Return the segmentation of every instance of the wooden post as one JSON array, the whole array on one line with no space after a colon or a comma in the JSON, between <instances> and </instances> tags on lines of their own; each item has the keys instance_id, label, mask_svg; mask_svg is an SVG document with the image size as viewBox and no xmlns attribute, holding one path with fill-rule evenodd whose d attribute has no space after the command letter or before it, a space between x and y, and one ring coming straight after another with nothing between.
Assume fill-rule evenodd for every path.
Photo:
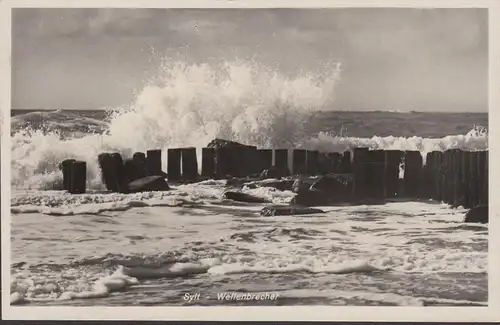
<instances>
[{"instance_id":1,"label":"wooden post","mask_svg":"<svg viewBox=\"0 0 500 325\"><path fill-rule=\"evenodd\" d=\"M404 174L404 192L406 197L418 198L420 193L420 189L422 168L422 157L420 151L405 151Z\"/></svg>"},{"instance_id":2,"label":"wooden post","mask_svg":"<svg viewBox=\"0 0 500 325\"><path fill-rule=\"evenodd\" d=\"M167 170L168 180L169 182L174 181L179 181L181 178L181 157L182 153L181 149L177 148L173 149L168 149L167 152Z\"/></svg>"},{"instance_id":3,"label":"wooden post","mask_svg":"<svg viewBox=\"0 0 500 325\"><path fill-rule=\"evenodd\" d=\"M286 149L276 149L275 151L274 149L275 157L275 163L274 165L277 169L281 170L288 171L288 150Z\"/></svg>"},{"instance_id":4,"label":"wooden post","mask_svg":"<svg viewBox=\"0 0 500 325\"><path fill-rule=\"evenodd\" d=\"M183 180L191 182L197 181L198 175L198 167L196 149L197 148L191 147L187 148L181 148L182 164L182 176Z\"/></svg>"},{"instance_id":5,"label":"wooden post","mask_svg":"<svg viewBox=\"0 0 500 325\"><path fill-rule=\"evenodd\" d=\"M368 179L369 195L371 198L382 199L386 197L385 174L385 152L382 150L374 150L369 152L368 170L367 179Z\"/></svg>"},{"instance_id":6,"label":"wooden post","mask_svg":"<svg viewBox=\"0 0 500 325\"><path fill-rule=\"evenodd\" d=\"M486 151L479 151L478 154L478 198L477 205L484 205L485 203L485 190L484 183L488 180L486 180L488 176L486 172Z\"/></svg>"},{"instance_id":7,"label":"wooden post","mask_svg":"<svg viewBox=\"0 0 500 325\"><path fill-rule=\"evenodd\" d=\"M158 176L162 175L162 152L159 148L154 150L148 150L147 153L146 160L148 175L151 176Z\"/></svg>"},{"instance_id":8,"label":"wooden post","mask_svg":"<svg viewBox=\"0 0 500 325\"><path fill-rule=\"evenodd\" d=\"M123 169L124 167L123 160L122 156L118 153L112 153L111 155L110 153L111 161L111 171L113 182L116 183L112 186L116 186L116 191L122 193L127 193L128 189L127 184L123 178Z\"/></svg>"},{"instance_id":9,"label":"wooden post","mask_svg":"<svg viewBox=\"0 0 500 325\"><path fill-rule=\"evenodd\" d=\"M434 156L432 152L430 152L426 154L425 164L422 169L422 177L423 183L421 187L420 188L420 197L427 199L432 199L433 197L433 173L432 173L434 166Z\"/></svg>"},{"instance_id":10,"label":"wooden post","mask_svg":"<svg viewBox=\"0 0 500 325\"><path fill-rule=\"evenodd\" d=\"M205 177L212 178L215 174L215 152L214 148L202 148L202 171L201 173L203 177Z\"/></svg>"},{"instance_id":11,"label":"wooden post","mask_svg":"<svg viewBox=\"0 0 500 325\"><path fill-rule=\"evenodd\" d=\"M133 159L137 166L138 178L142 178L147 176L147 159L145 153L141 152L137 152L133 154Z\"/></svg>"},{"instance_id":12,"label":"wooden post","mask_svg":"<svg viewBox=\"0 0 500 325\"><path fill-rule=\"evenodd\" d=\"M82 194L86 192L86 162L82 161L74 161L71 165L71 183L69 193L74 194Z\"/></svg>"},{"instance_id":13,"label":"wooden post","mask_svg":"<svg viewBox=\"0 0 500 325\"><path fill-rule=\"evenodd\" d=\"M333 170L331 164L331 159L328 153L321 152L319 153L318 166L318 173L321 175L325 175L333 172Z\"/></svg>"},{"instance_id":14,"label":"wooden post","mask_svg":"<svg viewBox=\"0 0 500 325\"><path fill-rule=\"evenodd\" d=\"M231 148L225 147L221 147L223 148L219 148L215 151L216 169L216 174L219 178L228 176L228 175L232 174L231 165Z\"/></svg>"},{"instance_id":15,"label":"wooden post","mask_svg":"<svg viewBox=\"0 0 500 325\"><path fill-rule=\"evenodd\" d=\"M318 173L319 167L319 152L315 150L307 150L306 153L306 168L307 174L311 175L315 175Z\"/></svg>"},{"instance_id":16,"label":"wooden post","mask_svg":"<svg viewBox=\"0 0 500 325\"><path fill-rule=\"evenodd\" d=\"M435 162L434 179L434 183L435 195L434 200L439 201L443 200L442 199L442 167L443 153L440 151L436 151L434 152L435 156Z\"/></svg>"},{"instance_id":17,"label":"wooden post","mask_svg":"<svg viewBox=\"0 0 500 325\"><path fill-rule=\"evenodd\" d=\"M260 162L260 156L257 151L257 147L253 146L245 146L243 152L243 156L244 160L242 166L244 166L243 173L242 171L242 176L249 176L251 175L259 172Z\"/></svg>"},{"instance_id":18,"label":"wooden post","mask_svg":"<svg viewBox=\"0 0 500 325\"><path fill-rule=\"evenodd\" d=\"M452 155L451 150L446 150L443 154L444 181L443 190L443 202L449 204L450 204L453 191L453 185L452 180L453 168L452 163L453 159Z\"/></svg>"},{"instance_id":19,"label":"wooden post","mask_svg":"<svg viewBox=\"0 0 500 325\"><path fill-rule=\"evenodd\" d=\"M478 151L473 151L475 152L471 152L470 159L470 169L471 173L470 178L470 207L474 207L478 205L478 196L479 192L478 179L478 159Z\"/></svg>"},{"instance_id":20,"label":"wooden post","mask_svg":"<svg viewBox=\"0 0 500 325\"><path fill-rule=\"evenodd\" d=\"M369 150L368 148L354 148L354 159L352 168L354 173L354 196L355 200L362 200L366 198L368 194L367 185L368 185L367 176L367 162Z\"/></svg>"},{"instance_id":21,"label":"wooden post","mask_svg":"<svg viewBox=\"0 0 500 325\"><path fill-rule=\"evenodd\" d=\"M471 152L469 151L464 151L462 156L463 160L462 162L463 170L462 176L463 190L464 193L463 198L463 207L467 209L472 208L471 203L471 188L470 184L471 178L471 166L470 162L471 158Z\"/></svg>"},{"instance_id":22,"label":"wooden post","mask_svg":"<svg viewBox=\"0 0 500 325\"><path fill-rule=\"evenodd\" d=\"M353 168L351 160L351 152L349 151L345 151L343 154L341 162L339 169L340 169L339 173L349 173L353 172Z\"/></svg>"},{"instance_id":23,"label":"wooden post","mask_svg":"<svg viewBox=\"0 0 500 325\"><path fill-rule=\"evenodd\" d=\"M273 150L271 149L261 149L257 150L257 152L260 156L260 168L259 172L262 172L263 170L271 168L272 166Z\"/></svg>"},{"instance_id":24,"label":"wooden post","mask_svg":"<svg viewBox=\"0 0 500 325\"><path fill-rule=\"evenodd\" d=\"M463 188L461 180L462 168L462 163L463 159L462 158L463 152L459 149L452 149L453 157L453 176L452 174L454 184L453 195L452 205L457 206L461 205L461 201L463 196Z\"/></svg>"},{"instance_id":25,"label":"wooden post","mask_svg":"<svg viewBox=\"0 0 500 325\"><path fill-rule=\"evenodd\" d=\"M137 163L134 159L125 159L123 163L123 171L121 177L121 179L124 185L129 183L139 178L140 170L139 172L139 167Z\"/></svg>"},{"instance_id":26,"label":"wooden post","mask_svg":"<svg viewBox=\"0 0 500 325\"><path fill-rule=\"evenodd\" d=\"M399 183L400 165L402 161L404 155L404 151L394 150L388 150L385 152L386 158L385 156L386 164L385 178L386 188L386 198L393 198L399 196Z\"/></svg>"},{"instance_id":27,"label":"wooden post","mask_svg":"<svg viewBox=\"0 0 500 325\"><path fill-rule=\"evenodd\" d=\"M330 165L329 169L329 173L338 173L340 172L340 168L342 157L342 155L341 154L337 152L332 152L334 153L328 153L327 155L329 159Z\"/></svg>"},{"instance_id":28,"label":"wooden post","mask_svg":"<svg viewBox=\"0 0 500 325\"><path fill-rule=\"evenodd\" d=\"M489 204L489 156L489 152L490 151L486 150L484 156L484 161L485 159L484 166L484 172L485 178L484 176L483 193L483 197L482 204L487 205Z\"/></svg>"},{"instance_id":29,"label":"wooden post","mask_svg":"<svg viewBox=\"0 0 500 325\"><path fill-rule=\"evenodd\" d=\"M293 167L292 165L293 170L293 174L297 175L302 174L304 174L306 170L306 160L307 162L306 150L302 149L294 149L293 152Z\"/></svg>"},{"instance_id":30,"label":"wooden post","mask_svg":"<svg viewBox=\"0 0 500 325\"><path fill-rule=\"evenodd\" d=\"M75 159L67 159L63 161L62 161L60 165L60 168L62 172L63 176L63 189L67 191L69 191L71 186L71 167Z\"/></svg>"}]
</instances>

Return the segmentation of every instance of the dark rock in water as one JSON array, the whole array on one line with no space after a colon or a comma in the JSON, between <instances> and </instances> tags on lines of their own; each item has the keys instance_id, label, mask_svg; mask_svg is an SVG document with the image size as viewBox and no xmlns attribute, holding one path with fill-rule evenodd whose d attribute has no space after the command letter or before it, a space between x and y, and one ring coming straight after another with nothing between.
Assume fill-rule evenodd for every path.
<instances>
[{"instance_id":1,"label":"dark rock in water","mask_svg":"<svg viewBox=\"0 0 500 325\"><path fill-rule=\"evenodd\" d=\"M261 173L260 178L263 179L275 178L278 179L280 178L289 176L289 172L287 170L278 168L273 166L272 168L266 169Z\"/></svg>"},{"instance_id":2,"label":"dark rock in water","mask_svg":"<svg viewBox=\"0 0 500 325\"><path fill-rule=\"evenodd\" d=\"M291 205L289 206L271 206L265 207L260 211L261 216L275 216L296 215L303 215L316 214L325 213L323 210L306 207L296 206Z\"/></svg>"},{"instance_id":3,"label":"dark rock in water","mask_svg":"<svg viewBox=\"0 0 500 325\"><path fill-rule=\"evenodd\" d=\"M291 200L291 204L301 205L306 206L312 206L329 205L335 201L331 198L331 194L323 191L312 190L305 190L300 192Z\"/></svg>"},{"instance_id":4,"label":"dark rock in water","mask_svg":"<svg viewBox=\"0 0 500 325\"><path fill-rule=\"evenodd\" d=\"M269 187L277 189L281 191L290 190L292 190L292 186L294 182L295 181L290 179L287 179L283 180L262 180L246 183L243 185L249 188L265 187Z\"/></svg>"},{"instance_id":5,"label":"dark rock in water","mask_svg":"<svg viewBox=\"0 0 500 325\"><path fill-rule=\"evenodd\" d=\"M463 221L465 223L488 223L489 221L489 206L485 205L481 205L473 208L468 211Z\"/></svg>"},{"instance_id":6,"label":"dark rock in water","mask_svg":"<svg viewBox=\"0 0 500 325\"><path fill-rule=\"evenodd\" d=\"M237 142L226 140L217 138L213 140L207 145L207 148L213 148L217 150L217 149L231 147L229 148L240 147L246 147L248 146Z\"/></svg>"},{"instance_id":7,"label":"dark rock in water","mask_svg":"<svg viewBox=\"0 0 500 325\"><path fill-rule=\"evenodd\" d=\"M132 193L150 191L165 191L170 189L168 185L163 176L147 176L133 181L128 184L128 192Z\"/></svg>"},{"instance_id":8,"label":"dark rock in water","mask_svg":"<svg viewBox=\"0 0 500 325\"><path fill-rule=\"evenodd\" d=\"M323 192L328 193L332 201L339 202L347 202L351 201L351 195L353 187L354 181L352 174L329 174L322 177L309 187L311 191L319 191Z\"/></svg>"},{"instance_id":9,"label":"dark rock in water","mask_svg":"<svg viewBox=\"0 0 500 325\"><path fill-rule=\"evenodd\" d=\"M269 203L269 201L263 198L258 197L248 194L240 192L228 191L227 191L222 194L223 198L232 200L240 202L257 203Z\"/></svg>"},{"instance_id":10,"label":"dark rock in water","mask_svg":"<svg viewBox=\"0 0 500 325\"><path fill-rule=\"evenodd\" d=\"M311 185L312 184L309 184L300 179L295 179L292 185L292 191L295 193L307 192L309 189Z\"/></svg>"}]
</instances>

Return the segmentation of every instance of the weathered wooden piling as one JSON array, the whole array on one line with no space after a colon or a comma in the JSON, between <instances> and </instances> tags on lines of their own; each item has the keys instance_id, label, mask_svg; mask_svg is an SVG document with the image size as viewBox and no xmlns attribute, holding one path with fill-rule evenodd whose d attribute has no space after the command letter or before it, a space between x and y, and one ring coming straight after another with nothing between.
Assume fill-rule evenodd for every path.
<instances>
[{"instance_id":1,"label":"weathered wooden piling","mask_svg":"<svg viewBox=\"0 0 500 325\"><path fill-rule=\"evenodd\" d=\"M422 166L422 157L420 151L406 151L404 161L404 176L403 180L404 188L404 196L407 197L418 198L420 193L421 176Z\"/></svg>"},{"instance_id":2,"label":"weathered wooden piling","mask_svg":"<svg viewBox=\"0 0 500 325\"><path fill-rule=\"evenodd\" d=\"M371 190L371 194L370 197L378 199L382 199L386 197L386 184L385 180L386 174L386 169L385 152L382 150L375 150L371 152L371 173L370 178L371 182L370 186Z\"/></svg>"},{"instance_id":3,"label":"weathered wooden piling","mask_svg":"<svg viewBox=\"0 0 500 325\"><path fill-rule=\"evenodd\" d=\"M219 179L220 178L230 175L235 175L232 171L232 164L231 160L232 148L228 147L222 147L217 149L215 153L216 169L216 175Z\"/></svg>"},{"instance_id":4,"label":"weathered wooden piling","mask_svg":"<svg viewBox=\"0 0 500 325\"><path fill-rule=\"evenodd\" d=\"M260 166L259 172L261 172L266 169L268 169L272 167L273 151L272 149L259 149L258 148L257 153L260 157L259 161L260 161L259 167Z\"/></svg>"},{"instance_id":5,"label":"weathered wooden piling","mask_svg":"<svg viewBox=\"0 0 500 325\"><path fill-rule=\"evenodd\" d=\"M281 170L288 171L288 150L286 149L278 149L274 150L275 157L275 161L274 165L277 169Z\"/></svg>"},{"instance_id":6,"label":"weathered wooden piling","mask_svg":"<svg viewBox=\"0 0 500 325\"><path fill-rule=\"evenodd\" d=\"M181 149L177 148L171 148L167 150L167 170L168 180L169 182L173 181L177 181L181 180L181 159L182 153Z\"/></svg>"},{"instance_id":7,"label":"weathered wooden piling","mask_svg":"<svg viewBox=\"0 0 500 325\"><path fill-rule=\"evenodd\" d=\"M306 170L306 168L307 154L305 149L294 149L293 152L293 167L292 165L293 170L293 174L297 175L300 174L304 174Z\"/></svg>"},{"instance_id":8,"label":"weathered wooden piling","mask_svg":"<svg viewBox=\"0 0 500 325\"><path fill-rule=\"evenodd\" d=\"M404 156L404 152L397 150L388 150L385 152L386 168L385 172L386 194L386 198L393 198L399 196L399 183L400 165L402 160Z\"/></svg>"},{"instance_id":9,"label":"weathered wooden piling","mask_svg":"<svg viewBox=\"0 0 500 325\"><path fill-rule=\"evenodd\" d=\"M136 164L138 176L138 178L142 178L147 176L148 175L147 170L147 159L145 153L141 152L137 152L133 154L133 160Z\"/></svg>"},{"instance_id":10,"label":"weathered wooden piling","mask_svg":"<svg viewBox=\"0 0 500 325\"><path fill-rule=\"evenodd\" d=\"M74 161L71 165L71 170L70 187L68 192L72 194L82 194L86 192L86 173L87 169L86 166L86 162L82 161Z\"/></svg>"},{"instance_id":11,"label":"weathered wooden piling","mask_svg":"<svg viewBox=\"0 0 500 325\"><path fill-rule=\"evenodd\" d=\"M67 191L69 191L71 186L71 170L73 162L75 162L75 159L67 159L63 161L62 161L60 165L60 168L62 172L63 176L63 189Z\"/></svg>"},{"instance_id":12,"label":"weathered wooden piling","mask_svg":"<svg viewBox=\"0 0 500 325\"><path fill-rule=\"evenodd\" d=\"M489 155L488 151L484 151L484 177L482 187L482 191L483 195L482 204L484 205L488 205L489 203Z\"/></svg>"},{"instance_id":13,"label":"weathered wooden piling","mask_svg":"<svg viewBox=\"0 0 500 325\"><path fill-rule=\"evenodd\" d=\"M318 173L319 167L319 151L315 150L307 150L306 153L306 170L307 174L311 175L315 175Z\"/></svg>"},{"instance_id":14,"label":"weathered wooden piling","mask_svg":"<svg viewBox=\"0 0 500 325\"><path fill-rule=\"evenodd\" d=\"M215 173L215 152L214 148L202 148L202 169L201 174L203 177L207 177L209 178L214 177Z\"/></svg>"},{"instance_id":15,"label":"weathered wooden piling","mask_svg":"<svg viewBox=\"0 0 500 325\"><path fill-rule=\"evenodd\" d=\"M349 151L345 151L342 156L342 157L339 168L339 173L349 173L353 172L353 168L351 160L351 152Z\"/></svg>"},{"instance_id":16,"label":"weathered wooden piling","mask_svg":"<svg viewBox=\"0 0 500 325\"><path fill-rule=\"evenodd\" d=\"M369 169L368 170L369 149L367 148L354 148L354 158L352 166L354 175L354 200L360 200L365 199L368 195L368 188L367 190L368 182L368 178L367 180Z\"/></svg>"},{"instance_id":17,"label":"weathered wooden piling","mask_svg":"<svg viewBox=\"0 0 500 325\"><path fill-rule=\"evenodd\" d=\"M329 173L333 173L333 170L330 155L327 153L321 152L319 153L318 164L318 171L319 175L325 175Z\"/></svg>"},{"instance_id":18,"label":"weathered wooden piling","mask_svg":"<svg viewBox=\"0 0 500 325\"><path fill-rule=\"evenodd\" d=\"M147 151L146 160L148 176L158 176L162 175L162 151L159 149L155 149L153 150L149 150Z\"/></svg>"},{"instance_id":19,"label":"weathered wooden piling","mask_svg":"<svg viewBox=\"0 0 500 325\"><path fill-rule=\"evenodd\" d=\"M182 172L182 180L192 182L197 181L198 175L198 167L196 149L197 148L191 147L187 148L181 148Z\"/></svg>"},{"instance_id":20,"label":"weathered wooden piling","mask_svg":"<svg viewBox=\"0 0 500 325\"><path fill-rule=\"evenodd\" d=\"M462 204L464 208L472 208L471 203L471 189L470 185L471 175L470 168L471 152L469 151L464 151L462 155L462 168L463 166L462 172L463 194L463 202Z\"/></svg>"},{"instance_id":21,"label":"weathered wooden piling","mask_svg":"<svg viewBox=\"0 0 500 325\"><path fill-rule=\"evenodd\" d=\"M255 174L259 172L260 156L257 151L257 147L253 146L244 146L242 152L241 162L241 167L240 176L244 177L249 176Z\"/></svg>"},{"instance_id":22,"label":"weathered wooden piling","mask_svg":"<svg viewBox=\"0 0 500 325\"><path fill-rule=\"evenodd\" d=\"M478 153L479 152L475 151L470 153L470 179L469 183L470 189L470 206L473 207L477 206L479 202L478 197L479 192L478 189L479 189L478 182Z\"/></svg>"},{"instance_id":23,"label":"weathered wooden piling","mask_svg":"<svg viewBox=\"0 0 500 325\"><path fill-rule=\"evenodd\" d=\"M443 175L444 173L443 182L443 194L442 201L450 205L453 188L452 176L453 172L453 167L452 165L453 159L451 150L446 150L443 154Z\"/></svg>"},{"instance_id":24,"label":"weathered wooden piling","mask_svg":"<svg viewBox=\"0 0 500 325\"><path fill-rule=\"evenodd\" d=\"M442 173L443 167L442 169L443 154L441 151L437 151L436 150L434 159L435 163L435 173L433 181L434 182L435 196L433 199L437 201L441 201L442 199Z\"/></svg>"},{"instance_id":25,"label":"weathered wooden piling","mask_svg":"<svg viewBox=\"0 0 500 325\"><path fill-rule=\"evenodd\" d=\"M452 149L453 165L453 172L452 176L454 185L451 204L454 206L460 205L461 199L463 195L461 179L462 165L462 150L458 149Z\"/></svg>"},{"instance_id":26,"label":"weathered wooden piling","mask_svg":"<svg viewBox=\"0 0 500 325\"><path fill-rule=\"evenodd\" d=\"M121 176L121 180L123 184L128 184L128 183L137 179L141 178L138 163L133 159L125 159L123 163L123 170Z\"/></svg>"},{"instance_id":27,"label":"weathered wooden piling","mask_svg":"<svg viewBox=\"0 0 500 325\"><path fill-rule=\"evenodd\" d=\"M327 155L329 162L329 173L340 173L340 168L341 164L342 156L340 153L336 152L331 152L333 153L327 153Z\"/></svg>"}]
</instances>

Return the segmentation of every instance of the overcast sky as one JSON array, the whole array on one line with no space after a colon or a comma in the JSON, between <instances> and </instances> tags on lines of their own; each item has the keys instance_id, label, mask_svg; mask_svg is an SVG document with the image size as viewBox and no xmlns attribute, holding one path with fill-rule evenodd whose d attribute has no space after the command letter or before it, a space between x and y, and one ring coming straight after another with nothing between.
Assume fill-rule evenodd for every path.
<instances>
[{"instance_id":1,"label":"overcast sky","mask_svg":"<svg viewBox=\"0 0 500 325\"><path fill-rule=\"evenodd\" d=\"M283 74L293 74L300 70L316 72L326 63L340 61L342 65L341 81L336 92L337 98L331 109L372 110L464 111L487 112L488 39L487 30L488 18L486 9L210 9L14 9L12 32L12 108L18 109L65 108L93 109L108 106L126 105L133 101L134 91L140 90L148 78L156 74L162 57L182 54L180 58L200 63L215 58L222 60L253 58L262 64L278 67Z\"/></svg>"}]
</instances>

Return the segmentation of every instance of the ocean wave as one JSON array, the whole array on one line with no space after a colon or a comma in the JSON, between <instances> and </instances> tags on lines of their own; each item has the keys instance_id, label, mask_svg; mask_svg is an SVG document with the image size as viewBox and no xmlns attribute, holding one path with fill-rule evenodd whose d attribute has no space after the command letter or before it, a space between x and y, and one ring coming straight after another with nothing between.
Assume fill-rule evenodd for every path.
<instances>
[{"instance_id":1,"label":"ocean wave","mask_svg":"<svg viewBox=\"0 0 500 325\"><path fill-rule=\"evenodd\" d=\"M139 94L130 106L108 110L105 121L87 116L82 116L70 111L35 112L12 117L12 166L11 183L14 188L47 190L61 189L62 176L58 166L61 161L71 158L87 162L87 189L103 190L97 158L101 152L117 152L129 158L134 152L188 146L196 147L200 157L202 148L213 139L219 137L267 148L293 148L298 147L334 152L341 152L361 146L379 149L418 150L424 153L434 150L442 151L447 149L482 150L488 147L487 132L479 127L464 135L451 135L438 139L430 139L418 137L380 137L362 138L339 136L321 132L311 137L305 126L314 113L330 109L335 99L335 89L340 78L339 65L335 63L325 67L321 75L303 73L293 76L287 76L276 70L251 61L226 62L216 65L202 64L198 65L166 60L159 77L149 83ZM162 160L166 162L166 149Z\"/></svg>"}]
</instances>

